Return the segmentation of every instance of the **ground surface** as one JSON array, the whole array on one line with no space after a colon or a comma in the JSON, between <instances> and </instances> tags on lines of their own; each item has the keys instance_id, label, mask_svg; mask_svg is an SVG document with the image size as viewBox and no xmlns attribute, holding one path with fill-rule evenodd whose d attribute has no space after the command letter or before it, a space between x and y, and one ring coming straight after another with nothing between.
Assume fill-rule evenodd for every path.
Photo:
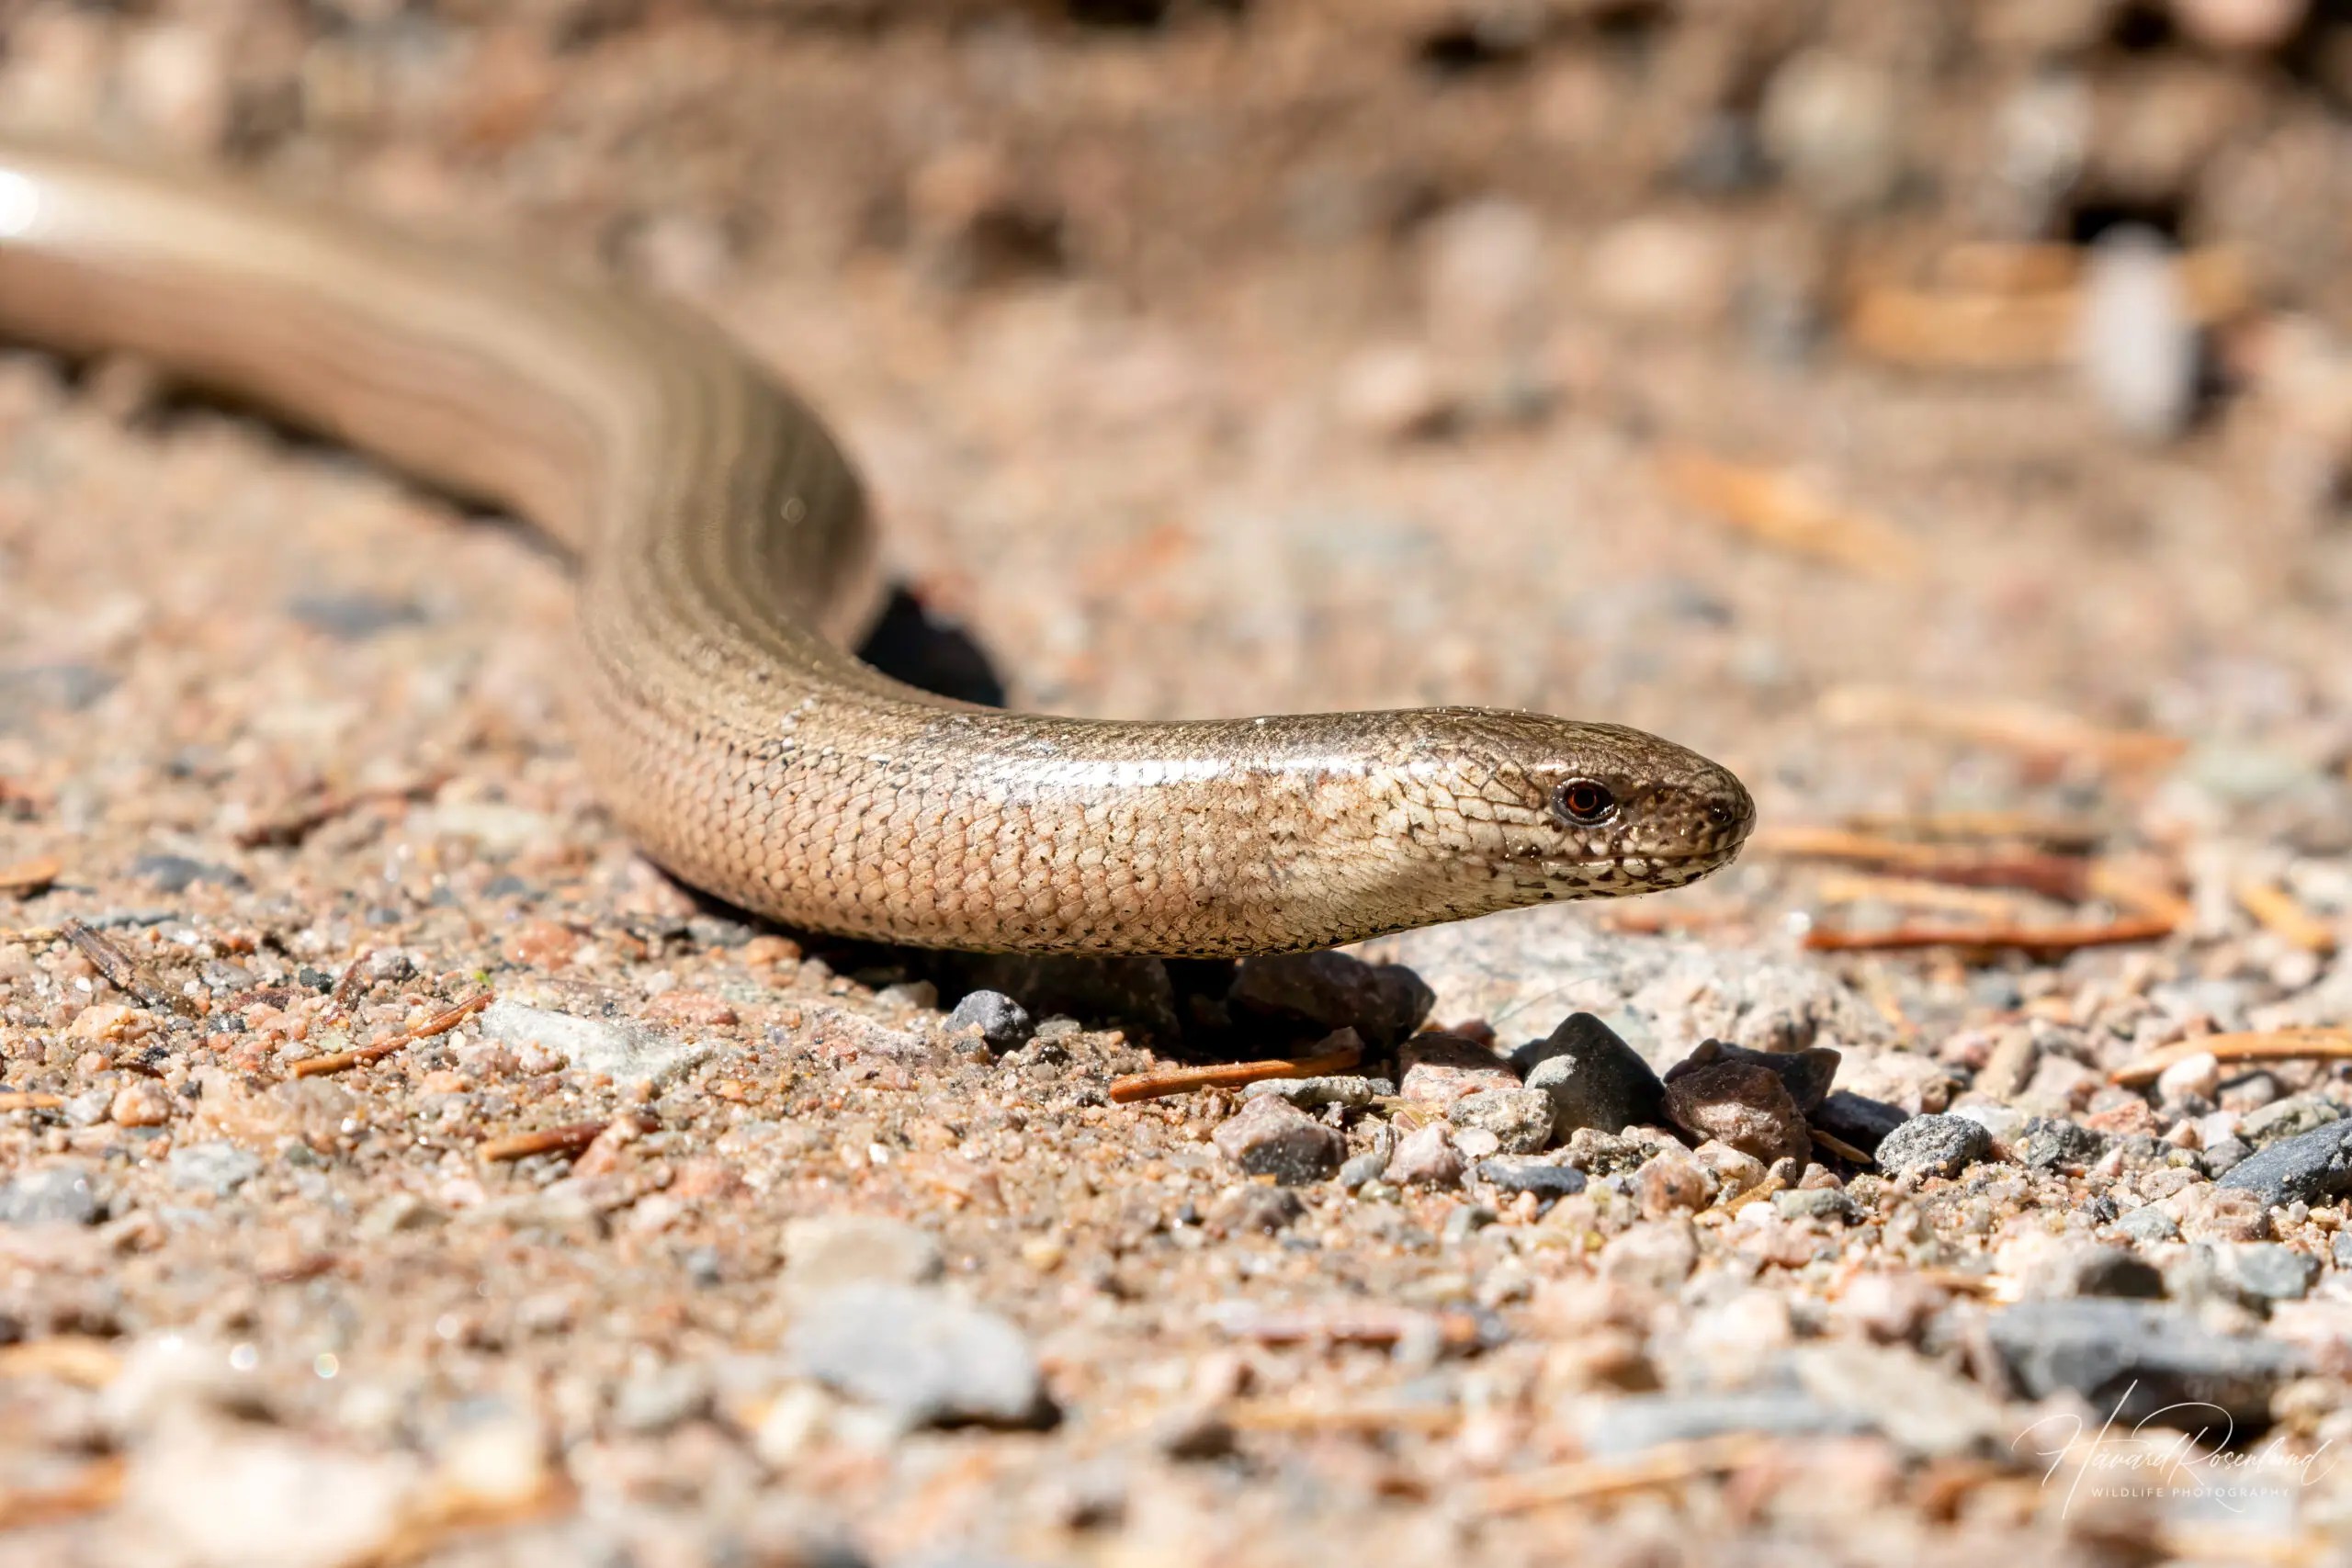
<instances>
[{"instance_id":1,"label":"ground surface","mask_svg":"<svg viewBox=\"0 0 2352 1568\"><path fill-rule=\"evenodd\" d=\"M138 367L0 356L0 1547L9 1562L1497 1562L2324 1560L2352 1516L2352 1247L2342 1244L2352 919L2352 367L2346 350L2352 26L2293 4L1180 6L211 5L0 5L0 120L235 165L277 185L683 296L806 389L869 474L901 574L990 649L1021 706L1140 716L1477 701L1624 720L1690 742L1749 780L1767 827L1743 864L1687 893L1592 914L1553 910L1380 944L1429 990L1331 967L1045 974L835 946L699 905L636 856L587 795L559 714L566 570L526 537L226 411L162 400ZM1356 1105L1248 1113L1237 1090L1114 1104L1117 1075L1312 1047L1341 1025L1368 1042ZM343 1072L296 1072L489 993L495 1006ZM1711 1038L1780 1054L1786 1089L1736 1063L1651 1084ZM2193 1402L2206 1450L2132 1447L2126 1429L2166 1403ZM984 984L1030 1003L989 1039L942 1012ZM2127 220L2189 246L2187 266L2131 251ZM2226 1035L2155 1084L2110 1074ZM1834 952L1936 925L1973 942Z\"/></svg>"}]
</instances>

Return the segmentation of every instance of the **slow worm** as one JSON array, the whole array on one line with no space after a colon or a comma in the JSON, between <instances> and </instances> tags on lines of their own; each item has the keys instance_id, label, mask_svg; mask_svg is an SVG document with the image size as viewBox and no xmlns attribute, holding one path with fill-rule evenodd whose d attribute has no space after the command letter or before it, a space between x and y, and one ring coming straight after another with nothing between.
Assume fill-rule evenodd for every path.
<instances>
[{"instance_id":1,"label":"slow worm","mask_svg":"<svg viewBox=\"0 0 2352 1568\"><path fill-rule=\"evenodd\" d=\"M651 856L687 882L790 926L904 943L978 950L1215 956L1311 949L1544 900L1639 893L1684 884L1730 861L1751 826L1752 804L1735 775L1685 749L1623 726L1462 707L1190 722L1097 721L1001 712L947 702L888 679L843 652L876 604L872 528L854 473L810 412L713 330L650 301L560 279L226 185L55 148L0 141L0 333L69 354L130 353L188 382L236 393L438 485L512 509L547 530L579 559L572 717L579 755L611 811Z\"/></svg>"}]
</instances>

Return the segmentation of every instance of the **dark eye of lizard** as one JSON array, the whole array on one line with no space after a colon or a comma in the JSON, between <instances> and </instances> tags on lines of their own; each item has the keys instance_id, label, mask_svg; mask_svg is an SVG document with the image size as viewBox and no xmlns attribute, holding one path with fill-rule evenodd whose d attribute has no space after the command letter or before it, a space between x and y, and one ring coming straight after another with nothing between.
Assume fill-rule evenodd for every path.
<instances>
[{"instance_id":1,"label":"dark eye of lizard","mask_svg":"<svg viewBox=\"0 0 2352 1568\"><path fill-rule=\"evenodd\" d=\"M1587 827L1603 824L1615 816L1617 809L1616 798L1607 787L1592 780L1576 779L1562 783L1553 791L1553 806L1556 814L1570 823Z\"/></svg>"}]
</instances>

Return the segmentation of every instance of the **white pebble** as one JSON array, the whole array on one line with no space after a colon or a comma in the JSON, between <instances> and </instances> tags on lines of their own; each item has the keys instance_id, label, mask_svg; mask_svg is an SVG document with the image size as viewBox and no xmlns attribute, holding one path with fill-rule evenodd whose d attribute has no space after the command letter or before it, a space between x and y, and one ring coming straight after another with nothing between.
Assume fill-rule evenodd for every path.
<instances>
[{"instance_id":1,"label":"white pebble","mask_svg":"<svg viewBox=\"0 0 2352 1568\"><path fill-rule=\"evenodd\" d=\"M2175 1062L2159 1076L2156 1086L2161 1102L2173 1105L2192 1097L2211 1101L2219 1091L2219 1062L2211 1053L2200 1053Z\"/></svg>"},{"instance_id":2,"label":"white pebble","mask_svg":"<svg viewBox=\"0 0 2352 1568\"><path fill-rule=\"evenodd\" d=\"M2085 274L2077 341L2078 366L2089 392L2121 433L2152 443L2170 438L2185 427L2193 408L2199 344L2175 253L2158 234L2132 225L2109 230L2094 248Z\"/></svg>"}]
</instances>

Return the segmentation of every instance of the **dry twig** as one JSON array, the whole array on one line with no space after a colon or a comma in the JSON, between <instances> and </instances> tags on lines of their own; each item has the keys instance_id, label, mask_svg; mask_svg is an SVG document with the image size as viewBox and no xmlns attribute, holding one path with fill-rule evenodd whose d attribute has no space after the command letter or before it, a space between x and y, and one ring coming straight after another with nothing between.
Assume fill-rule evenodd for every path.
<instances>
[{"instance_id":1,"label":"dry twig","mask_svg":"<svg viewBox=\"0 0 2352 1568\"><path fill-rule=\"evenodd\" d=\"M478 1151L480 1159L491 1163L512 1161L544 1154L577 1155L595 1141L612 1123L609 1119L577 1122L489 1140Z\"/></svg>"},{"instance_id":2,"label":"dry twig","mask_svg":"<svg viewBox=\"0 0 2352 1568\"><path fill-rule=\"evenodd\" d=\"M149 977L142 964L117 943L76 919L68 919L58 929L59 934L71 943L96 967L107 981L150 1010L166 1010L191 1016L195 1010L188 998L165 992Z\"/></svg>"},{"instance_id":3,"label":"dry twig","mask_svg":"<svg viewBox=\"0 0 2352 1568\"><path fill-rule=\"evenodd\" d=\"M118 1454L95 1460L69 1483L54 1488L0 1487L0 1532L13 1531L97 1512L112 1506L121 1495L128 1461Z\"/></svg>"},{"instance_id":4,"label":"dry twig","mask_svg":"<svg viewBox=\"0 0 2352 1568\"><path fill-rule=\"evenodd\" d=\"M2156 941L2170 936L2177 927L2170 919L2132 918L2103 924L2033 927L1905 926L1882 931L1845 931L1819 929L1808 931L1801 944L1806 951L1829 952L1903 951L1936 947L2019 950L2033 953L2058 953L2090 947Z\"/></svg>"},{"instance_id":5,"label":"dry twig","mask_svg":"<svg viewBox=\"0 0 2352 1568\"><path fill-rule=\"evenodd\" d=\"M1655 1486L1673 1484L1742 1467L1769 1453L1781 1441L1763 1433L1732 1433L1663 1444L1629 1459L1580 1461L1529 1473L1498 1478L1475 1494L1471 1510L1485 1515L1510 1514Z\"/></svg>"},{"instance_id":6,"label":"dry twig","mask_svg":"<svg viewBox=\"0 0 2352 1568\"><path fill-rule=\"evenodd\" d=\"M1792 473L1734 463L1691 449L1669 448L1658 455L1657 467L1663 487L1680 503L1739 528L1765 543L1882 577L1902 579L1915 575L1920 565L1919 546L1883 520L1831 504Z\"/></svg>"},{"instance_id":7,"label":"dry twig","mask_svg":"<svg viewBox=\"0 0 2352 1568\"><path fill-rule=\"evenodd\" d=\"M2228 1033L2194 1037L2140 1057L2110 1072L2109 1082L2125 1087L2142 1087L2154 1082L2167 1067L2195 1055L2209 1055L2222 1062L2275 1061L2307 1059L2352 1059L2352 1028L2310 1028Z\"/></svg>"},{"instance_id":8,"label":"dry twig","mask_svg":"<svg viewBox=\"0 0 2352 1568\"><path fill-rule=\"evenodd\" d=\"M31 1091L0 1092L0 1112L23 1110L58 1109L63 1104L62 1097L50 1093Z\"/></svg>"},{"instance_id":9,"label":"dry twig","mask_svg":"<svg viewBox=\"0 0 2352 1568\"><path fill-rule=\"evenodd\" d=\"M240 847L298 846L311 833L339 817L368 806L429 797L447 781L447 773L425 776L400 784L354 790L329 790L308 803L249 826L235 835Z\"/></svg>"},{"instance_id":10,"label":"dry twig","mask_svg":"<svg viewBox=\"0 0 2352 1568\"><path fill-rule=\"evenodd\" d=\"M2032 703L1948 700L1893 687L1844 687L1825 694L1817 707L1824 721L1841 728L1882 726L1918 729L1969 742L2054 758L2084 758L2107 766L2125 769L2165 765L2187 750L2187 740L2153 732L2112 729L2099 727L2064 711Z\"/></svg>"},{"instance_id":11,"label":"dry twig","mask_svg":"<svg viewBox=\"0 0 2352 1568\"><path fill-rule=\"evenodd\" d=\"M2312 916L2287 892L2272 884L2249 879L2240 881L2233 889L2240 906L2261 925L2291 946L2324 957L2334 953L2337 944L2334 929Z\"/></svg>"},{"instance_id":12,"label":"dry twig","mask_svg":"<svg viewBox=\"0 0 2352 1568\"><path fill-rule=\"evenodd\" d=\"M366 1046L302 1060L292 1065L292 1077L304 1077L337 1072L379 1060L410 1044L447 1032L493 1001L493 993L482 992L392 1038Z\"/></svg>"},{"instance_id":13,"label":"dry twig","mask_svg":"<svg viewBox=\"0 0 2352 1568\"><path fill-rule=\"evenodd\" d=\"M1362 1044L1355 1043L1316 1056L1272 1059L1187 1068L1167 1069L1115 1078L1106 1089L1112 1103L1126 1103L1203 1089L1238 1088L1266 1079L1316 1077L1347 1072L1361 1063Z\"/></svg>"}]
</instances>

